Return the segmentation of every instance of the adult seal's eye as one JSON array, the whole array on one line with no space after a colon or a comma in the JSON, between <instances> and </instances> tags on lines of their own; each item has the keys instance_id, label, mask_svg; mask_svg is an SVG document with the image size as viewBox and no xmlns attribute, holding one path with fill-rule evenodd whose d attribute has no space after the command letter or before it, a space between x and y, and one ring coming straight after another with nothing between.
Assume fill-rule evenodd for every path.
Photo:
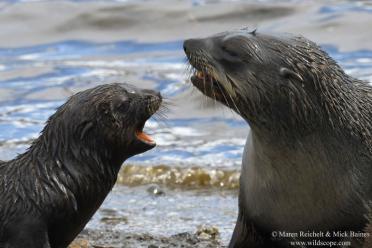
<instances>
[{"instance_id":1,"label":"adult seal's eye","mask_svg":"<svg viewBox=\"0 0 372 248\"><path fill-rule=\"evenodd\" d=\"M222 45L222 50L230 56L233 57L237 57L239 56L237 52L234 51L226 45Z\"/></svg>"}]
</instances>

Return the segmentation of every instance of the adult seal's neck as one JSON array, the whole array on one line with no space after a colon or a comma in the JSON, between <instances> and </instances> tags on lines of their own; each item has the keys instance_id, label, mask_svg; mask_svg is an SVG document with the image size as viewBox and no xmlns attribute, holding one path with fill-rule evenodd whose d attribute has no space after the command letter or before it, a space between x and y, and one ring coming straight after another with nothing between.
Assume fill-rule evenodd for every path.
<instances>
[{"instance_id":1,"label":"adult seal's neck","mask_svg":"<svg viewBox=\"0 0 372 248\"><path fill-rule=\"evenodd\" d=\"M245 111L241 115L247 122L258 137L275 139L279 138L284 139L301 139L305 136L316 134L323 135L339 135L345 137L356 135L367 131L362 125L354 125L364 116L368 116L368 105L371 105L367 91L369 85L365 82L357 80L339 71L338 74L329 74L332 76L321 79L327 82L319 82L315 81L311 84L316 86L310 89L305 85L300 90L298 85L293 86L291 81L284 86L278 85L274 92L268 97L260 99L258 103L247 100L247 102L243 100L241 105L245 106ZM282 94L281 90L288 92L292 91L296 94Z\"/></svg>"}]
</instances>

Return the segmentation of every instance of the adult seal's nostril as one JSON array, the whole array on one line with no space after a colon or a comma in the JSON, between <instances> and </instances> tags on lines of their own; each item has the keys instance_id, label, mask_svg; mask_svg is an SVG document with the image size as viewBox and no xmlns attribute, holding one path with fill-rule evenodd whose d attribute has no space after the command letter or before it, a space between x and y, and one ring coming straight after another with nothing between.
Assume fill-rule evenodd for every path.
<instances>
[{"instance_id":1,"label":"adult seal's nostril","mask_svg":"<svg viewBox=\"0 0 372 248\"><path fill-rule=\"evenodd\" d=\"M185 50L186 55L188 55L193 51L200 49L203 47L203 40L199 39L187 39L189 40L185 40L183 44L184 52Z\"/></svg>"},{"instance_id":2,"label":"adult seal's nostril","mask_svg":"<svg viewBox=\"0 0 372 248\"><path fill-rule=\"evenodd\" d=\"M189 40L185 40L183 43L183 48L185 53L188 54L189 52L190 47L190 43L193 41Z\"/></svg>"}]
</instances>

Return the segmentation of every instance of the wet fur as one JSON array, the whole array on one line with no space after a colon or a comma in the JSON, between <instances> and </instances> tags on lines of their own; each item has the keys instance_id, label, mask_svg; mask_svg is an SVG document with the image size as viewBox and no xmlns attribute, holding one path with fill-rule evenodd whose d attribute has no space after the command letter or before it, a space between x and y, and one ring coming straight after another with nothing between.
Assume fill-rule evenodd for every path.
<instances>
[{"instance_id":1,"label":"wet fur","mask_svg":"<svg viewBox=\"0 0 372 248\"><path fill-rule=\"evenodd\" d=\"M245 147L240 182L239 215L229 247L289 247L288 238L280 241L271 238L271 231L281 231L294 232L312 230L318 231L349 230L362 231L366 224L367 203L372 197L372 88L365 82L347 75L335 61L317 45L303 37L288 34L272 35L240 30L218 34L202 39L185 40L184 47L191 65L198 71L206 71L219 82L214 89L209 81L204 84L192 77L193 84L206 95L221 102L237 112L249 123L251 130Z\"/></svg>"},{"instance_id":2,"label":"wet fur","mask_svg":"<svg viewBox=\"0 0 372 248\"><path fill-rule=\"evenodd\" d=\"M369 222L364 231L364 233L368 233L369 235L365 240L363 248L372 248L372 202L370 202L369 205L369 213L367 217L368 217Z\"/></svg>"},{"instance_id":3,"label":"wet fur","mask_svg":"<svg viewBox=\"0 0 372 248\"><path fill-rule=\"evenodd\" d=\"M161 99L158 93L148 90L140 90L125 84L110 84L101 86L78 93L72 97L51 116L41 134L26 152L7 162L0 162L0 248L59 248L66 247L84 227L103 201L112 188L116 180L118 172L122 164L127 158L150 149L154 147L143 144L134 138L135 125L143 122L154 113L159 106Z\"/></svg>"}]
</instances>

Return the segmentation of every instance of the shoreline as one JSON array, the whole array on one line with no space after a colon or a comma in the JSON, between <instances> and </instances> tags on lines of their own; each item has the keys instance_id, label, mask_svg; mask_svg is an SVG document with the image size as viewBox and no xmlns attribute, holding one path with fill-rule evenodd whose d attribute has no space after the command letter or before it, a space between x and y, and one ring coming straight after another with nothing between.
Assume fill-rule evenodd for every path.
<instances>
[{"instance_id":1,"label":"shoreline","mask_svg":"<svg viewBox=\"0 0 372 248\"><path fill-rule=\"evenodd\" d=\"M186 248L222 248L227 247L221 244L219 237L218 229L213 227L204 227L199 229L194 233L185 232L173 235L167 237L163 236L157 236L148 234L128 233L110 230L97 230L85 229L74 241L68 248L107 248L111 247L139 248L175 248L179 247Z\"/></svg>"}]
</instances>

